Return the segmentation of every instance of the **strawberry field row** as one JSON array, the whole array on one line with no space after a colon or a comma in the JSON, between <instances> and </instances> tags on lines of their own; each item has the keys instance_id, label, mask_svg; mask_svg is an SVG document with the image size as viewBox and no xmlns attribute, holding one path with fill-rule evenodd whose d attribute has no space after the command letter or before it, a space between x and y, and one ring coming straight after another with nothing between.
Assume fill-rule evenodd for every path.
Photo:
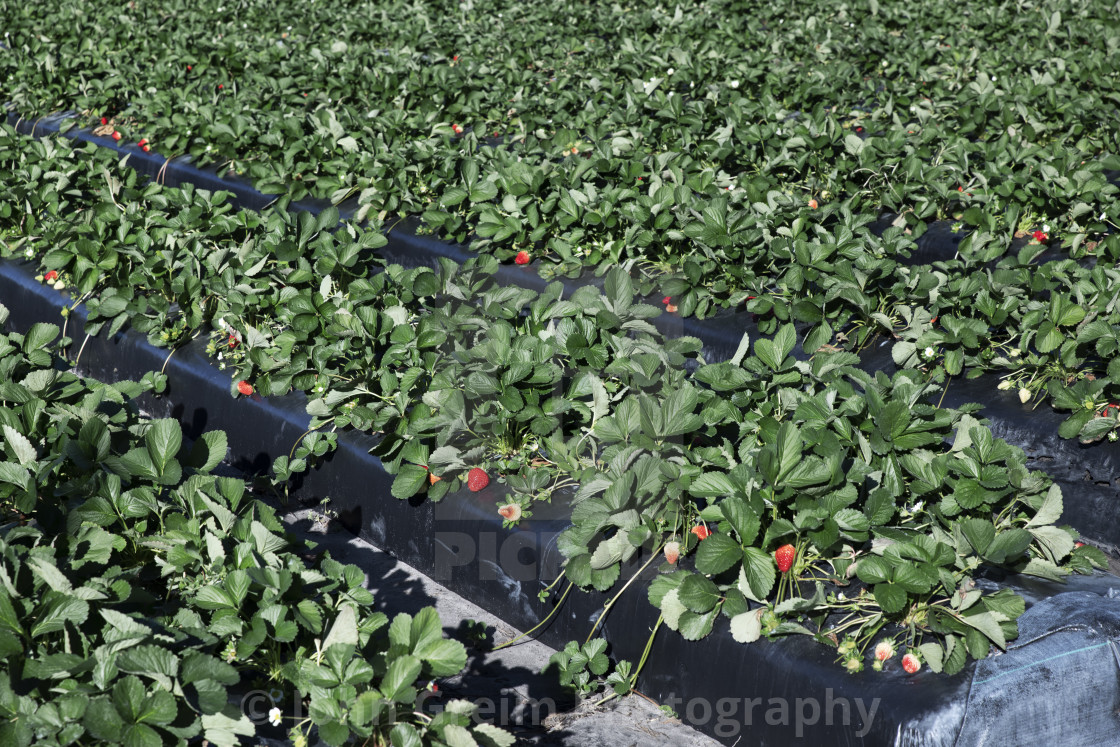
<instances>
[{"instance_id":1,"label":"strawberry field row","mask_svg":"<svg viewBox=\"0 0 1120 747\"><path fill-rule=\"evenodd\" d=\"M298 495L332 495L332 505L356 530L524 628L545 617L557 600L535 599L534 584L560 566L555 536L568 522L568 500L562 494L511 531L503 528L491 505L495 497L508 501L508 487L495 485L477 494L461 491L443 502L415 505L369 499L370 491L385 493L392 479L376 458L364 452L374 443L351 432L340 434L338 449L329 467L308 472ZM905 673L891 668L854 686L840 682L820 647L790 639L778 646L735 646L721 625L706 639L699 652L693 648L679 649L680 639L659 637L640 682L643 691L663 701L718 702L749 697L829 700L834 689L879 705L878 719L861 711L859 721L845 723L846 740L854 733L868 745L891 742L900 723L931 738L973 739L977 729L991 729L990 719L955 726L960 714L946 722L944 709L953 707L947 698L974 680L988 681L1018 670L1034 671L1038 661L1053 658L1031 645L1015 647L971 675L959 675L936 685L934 696L926 680L920 707L899 684ZM224 403L225 378L211 367L203 340L193 341L170 357L130 331L108 338L103 336L82 345L81 368L117 378L161 366L168 372L166 394L146 404L160 413L173 411L192 425L192 435L214 426L229 429L233 463L251 467L264 454L284 454L306 423L302 397L251 398L234 404ZM551 643L584 633L580 621L595 617L605 600L614 606L602 633L610 638L614 657L639 657L643 640L628 633L658 625L640 587L614 601L597 592L568 599L562 614L544 634ZM56 291L40 286L26 270L7 263L0 268L0 295L17 309L16 324L27 329L36 319L50 319L61 303ZM1041 693L1020 695L1000 713L1007 727L1039 728L1032 704ZM688 710L687 722L722 737L741 733L725 718ZM779 720L751 726L751 735L788 739L791 724ZM697 666L681 670L674 664L683 657L718 658L723 664L719 677ZM643 582L654 581L649 598L656 599L664 590L665 578L648 568L638 573ZM79 306L65 321L77 340L82 338L85 310ZM1055 624L1047 600L1039 605L1032 626ZM819 740L833 739L839 732L822 722L807 725ZM973 697L997 697L1001 689L976 683ZM1097 585L1074 582L1072 588L1099 600ZM635 574L640 557L625 565L622 581ZM1066 608L1061 622L1087 614L1087 608L1075 613ZM500 558L501 576L484 570ZM1061 592L1061 586L1049 585L1042 594ZM1028 597L1037 597L1039 589L1026 585ZM223 742L222 734L211 731L212 741ZM984 589L996 590L990 581L981 580ZM703 541L719 541L719 530ZM687 558L680 561L685 569L694 567Z\"/></svg>"},{"instance_id":2,"label":"strawberry field row","mask_svg":"<svg viewBox=\"0 0 1120 747\"><path fill-rule=\"evenodd\" d=\"M924 405L932 386L915 371L875 378L860 370L852 353L818 351L807 362L793 358L797 335L789 323L722 363L694 365L699 340L663 337L649 321L663 312L634 300L635 286L623 270L609 272L602 291L586 286L566 300L558 283L539 293L494 284L492 259L409 270L391 265L375 273L376 249L386 242L379 230L348 224L332 234L338 214L234 213L220 195L141 184L136 172L118 167L95 147L59 170L62 141L11 138L7 142L29 154L18 165L54 183L28 182L20 224L9 213L9 233L56 271L43 280L74 289L89 311L88 333L130 325L156 343L172 345L207 323L213 329L208 352L237 371L239 393L305 391L314 432L273 464L276 481L284 483L337 442L337 429L350 426L380 434L374 450L394 475L393 495L438 500L479 464L501 471L512 492L501 514L514 523L559 490L577 488L573 527L564 534L565 574L576 585L608 590L635 553L673 546L697 555L699 574L675 570L661 606L669 625L694 640L710 633L720 610L738 622L757 618L750 603L780 597L772 633L809 631L792 620L847 608L842 598L779 584L766 553L781 544L798 543L798 574L831 567L825 578L843 579L849 567L865 568L869 595L852 610L866 622L859 635L874 636L884 624L932 607L939 593L953 594L986 561L1053 578L1100 560L1087 548L1073 549L1075 534L1053 528L1062 499L1045 478L1024 468L1022 452L1001 443L966 413ZM966 650L983 657L988 646L971 631L996 629L966 620L908 629L905 641L951 672L964 665ZM874 533L899 547L854 564L844 547L869 541ZM998 645L1014 633L1012 609L978 606L971 613L1007 623L994 640ZM683 607L671 592L685 582L700 595ZM34 166L34 156L53 162L50 170ZM704 528L710 522L723 530L709 539Z\"/></svg>"}]
</instances>

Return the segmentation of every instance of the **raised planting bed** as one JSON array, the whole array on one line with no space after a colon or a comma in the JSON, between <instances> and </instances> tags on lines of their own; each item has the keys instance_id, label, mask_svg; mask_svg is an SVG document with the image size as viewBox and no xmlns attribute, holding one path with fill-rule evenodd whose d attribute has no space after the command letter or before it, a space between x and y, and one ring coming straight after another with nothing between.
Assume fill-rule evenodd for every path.
<instances>
[{"instance_id":1,"label":"raised planting bed","mask_svg":"<svg viewBox=\"0 0 1120 747\"><path fill-rule=\"evenodd\" d=\"M1120 444L1103 440L1087 445L1058 435L1069 424L1046 403L1020 403L1018 392L1001 390L1003 379L993 371L969 380L960 375L952 377L945 389L944 404L955 407L974 402L985 405L982 414L996 435L1027 451L1030 467L1049 471L1075 502L1067 505L1067 520L1095 544L1120 558ZM121 144L79 128L70 128L66 135L128 155L128 163L150 178L157 176L168 184L225 188L233 204L255 210L271 204L275 197L261 194L241 178L219 179L212 172L196 169L183 159L173 159L169 164L156 154ZM761 337L754 313L724 309L704 321L667 312L649 320L666 337L694 337L702 342L704 359L710 362L726 360L734 356L745 335L752 341ZM405 221L389 231L377 255L406 267L439 267L440 261L464 262L472 256L467 248L420 233L416 221ZM912 362L916 357L923 371L945 378L945 364L939 360L894 352L903 344L916 351L926 343L949 348L969 339L968 334L949 335L930 326L927 334L896 343L871 337L858 365L869 371L896 372L900 362ZM901 260L912 265L915 273L942 270L957 252L964 233L951 231L948 222L937 222L917 239L912 255ZM534 271L536 266L499 265L492 274L499 283L541 291L547 283ZM1014 242L1015 251L1030 251L1034 262L1058 262L1065 254L1056 247L1031 249L1024 238ZM566 297L586 286L603 287L603 277L561 278ZM18 129L28 134L58 133L62 118L45 122L20 122ZM300 208L317 216L331 207L325 202L305 201ZM790 352L801 360L809 359L800 343ZM1088 411L1078 402L1074 406L1098 415L1100 393ZM802 342L813 326L802 323L797 327ZM886 230L889 220L871 227L877 234ZM966 328L974 345L982 344L979 335ZM1093 258L1081 258L1078 266L1093 267ZM1065 388L1058 386L1057 393L1070 400ZM349 210L344 204L338 214L345 216ZM1108 418L1097 418L1095 422L1107 425Z\"/></svg>"},{"instance_id":2,"label":"raised planting bed","mask_svg":"<svg viewBox=\"0 0 1120 747\"><path fill-rule=\"evenodd\" d=\"M1062 706L1082 715L1077 725L1061 722L1063 733L1090 741L1115 729L1110 709L1100 707L1115 697L1102 653L1118 634L1119 605L1107 593L1120 584L1114 577L1100 575L1063 585L1015 578L1000 583L980 577L980 588L991 590L1007 585L1022 592L1031 606L1020 620L1020 638L1003 655L968 665L957 675L905 674L897 666L850 676L835 664L836 651L802 637L744 645L735 640L723 621L704 639L690 643L669 629L658 632L638 684L640 691L672 706L686 721L730 744L741 737L762 744L782 744L801 736L822 744L896 744L900 733L904 744L991 744L994 737L1056 727L1041 703L1052 697L1052 687L1035 683L1059 681L1067 670L1094 677L1097 687L1074 691ZM304 474L295 495L310 501L330 495L331 505L353 530L524 630L542 620L557 602L559 588L542 601L537 595L563 563L556 542L570 521L563 491L515 528L506 528L492 507L503 489L496 483L477 493L460 489L439 502L391 498L393 479L369 451L371 439L345 431L324 464ZM128 329L110 338L90 338L81 353L80 370L107 378L126 378L162 368L169 377L165 396L144 401L145 406L183 421L189 436L214 427L228 430L231 462L247 468L261 467L288 453L308 424L301 395L229 400L230 380L215 369L197 340L170 355ZM646 598L647 579L658 574L651 567L613 604L600 629L617 659L639 660L649 631L658 625L658 611ZM16 329L55 318L62 298L7 261L0 272L0 301L14 311L10 322ZM540 635L554 646L587 635L609 597L606 592L571 593ZM67 319L67 334L81 340L81 306ZM624 569L624 579L636 572L647 555L639 553Z\"/></svg>"}]
</instances>

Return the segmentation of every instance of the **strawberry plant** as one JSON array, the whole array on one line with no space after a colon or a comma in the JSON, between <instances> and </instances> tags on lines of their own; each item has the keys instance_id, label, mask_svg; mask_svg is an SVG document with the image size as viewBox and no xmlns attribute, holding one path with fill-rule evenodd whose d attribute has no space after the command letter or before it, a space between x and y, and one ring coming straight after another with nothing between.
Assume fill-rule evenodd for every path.
<instances>
[{"instance_id":1,"label":"strawberry plant","mask_svg":"<svg viewBox=\"0 0 1120 747\"><path fill-rule=\"evenodd\" d=\"M431 678L457 674L467 657L461 643L445 639L434 608L390 618L373 610L362 572L321 555L309 563L270 508L249 495L243 481L210 473L226 456L225 433L211 431L187 447L177 421L140 418L134 397L165 385L161 375L107 385L66 373L50 350L59 328L40 323L24 334L0 334L0 505L8 520L0 532L0 567L6 582L0 592L0 657L6 662L0 680L0 733L5 744L28 745L39 741L142 745L183 744L201 737L214 744L234 744L254 733L254 725L229 702L238 689L271 688L278 704L304 699L307 715L297 722L283 707L273 708L272 722L287 725L296 744L307 744L311 728L328 744L342 744L350 738L436 743L470 736L484 744L512 744L510 736L493 726L472 724L473 705L462 700L439 716L414 712L417 695ZM8 312L0 305L0 325Z\"/></svg>"},{"instance_id":2,"label":"strawberry plant","mask_svg":"<svg viewBox=\"0 0 1120 747\"><path fill-rule=\"evenodd\" d=\"M44 279L88 305L91 334L131 327L169 349L201 333L240 397L305 392L312 429L273 465L278 484L311 467L348 427L374 434L397 498L502 489L499 517L511 526L558 492L572 499L572 525L560 540L570 584L604 590L631 583L622 570L635 560L657 574L648 591L666 626L696 640L725 618L736 640L805 633L833 647L849 672L901 658L903 668L955 671L1015 637L1023 600L979 582L989 566L1053 579L1103 563L1061 520L1061 492L964 408L929 405L955 377L997 373L1025 405L1045 398L1069 415L1059 434L1087 443L1120 437L1120 326L1117 223L1116 32L1105 3L959 6L828 0L803 8L708 1L686 10L488 2L417 7L356 0L302 8L245 0L235 13L212 0L157 8L68 1L0 9L8 39L0 91L17 117L76 111L69 124L247 178L279 200L265 212L234 211L224 194L149 185L103 149L0 131L0 161L13 177L0 186L0 254L34 262ZM662 313L704 317L726 310L753 314L760 332L729 361L703 361L699 340L661 336L650 321ZM409 269L377 259L387 231L406 217L422 231L467 244L481 256L471 262ZM283 676L303 692L323 677L349 697L348 668L367 639ZM495 284L498 262L530 265L546 279L591 274L595 282L567 296L558 282L539 293ZM605 671L599 644L583 644L557 660L580 690ZM372 726L381 711L341 712L323 695L320 721L331 735ZM339 210L292 214L285 207L306 196L356 204L356 220L339 225ZM898 373L871 376L859 368L861 350L887 339ZM141 461L134 479L176 482L171 459ZM4 486L24 506L32 493L22 471ZM406 696L415 676L382 687ZM613 684L634 683L642 663ZM400 673L428 666L418 655ZM131 683L117 697L135 706Z\"/></svg>"}]
</instances>

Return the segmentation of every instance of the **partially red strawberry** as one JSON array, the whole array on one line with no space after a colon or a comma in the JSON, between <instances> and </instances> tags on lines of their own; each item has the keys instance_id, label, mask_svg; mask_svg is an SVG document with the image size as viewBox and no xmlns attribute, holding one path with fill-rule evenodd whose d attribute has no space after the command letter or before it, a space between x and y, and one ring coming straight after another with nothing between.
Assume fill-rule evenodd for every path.
<instances>
[{"instance_id":1,"label":"partially red strawberry","mask_svg":"<svg viewBox=\"0 0 1120 747\"><path fill-rule=\"evenodd\" d=\"M47 272L44 276L44 281L49 283L53 283L58 278L58 274L56 270L52 270Z\"/></svg>"},{"instance_id":2,"label":"partially red strawberry","mask_svg":"<svg viewBox=\"0 0 1120 747\"><path fill-rule=\"evenodd\" d=\"M808 203L809 208L814 209L814 210L818 208L818 204L817 200L813 199L810 199Z\"/></svg>"},{"instance_id":3,"label":"partially red strawberry","mask_svg":"<svg viewBox=\"0 0 1120 747\"><path fill-rule=\"evenodd\" d=\"M712 533L705 524L700 524L693 527L690 531L701 541L709 537Z\"/></svg>"},{"instance_id":4,"label":"partially red strawberry","mask_svg":"<svg viewBox=\"0 0 1120 747\"><path fill-rule=\"evenodd\" d=\"M666 543L664 550L664 555L668 563L672 565L676 564L680 556L680 543L675 541Z\"/></svg>"},{"instance_id":5,"label":"partially red strawberry","mask_svg":"<svg viewBox=\"0 0 1120 747\"><path fill-rule=\"evenodd\" d=\"M120 141L122 136L120 132L116 131L115 130L112 134L112 138L116 141Z\"/></svg>"},{"instance_id":6,"label":"partially red strawberry","mask_svg":"<svg viewBox=\"0 0 1120 747\"><path fill-rule=\"evenodd\" d=\"M145 138L146 139L142 139L138 142L138 146L142 147L146 145L149 141Z\"/></svg>"},{"instance_id":7,"label":"partially red strawberry","mask_svg":"<svg viewBox=\"0 0 1120 747\"><path fill-rule=\"evenodd\" d=\"M473 492L478 492L486 488L490 481L488 474L480 468L471 468L468 474L467 485L468 489Z\"/></svg>"},{"instance_id":8,"label":"partially red strawberry","mask_svg":"<svg viewBox=\"0 0 1120 747\"><path fill-rule=\"evenodd\" d=\"M150 152L150 146L145 144L145 145L142 146L142 150L145 152Z\"/></svg>"},{"instance_id":9,"label":"partially red strawberry","mask_svg":"<svg viewBox=\"0 0 1120 747\"><path fill-rule=\"evenodd\" d=\"M239 392L243 395L248 396L253 394L254 390L251 384L244 380L238 382L237 387Z\"/></svg>"},{"instance_id":10,"label":"partially red strawberry","mask_svg":"<svg viewBox=\"0 0 1120 747\"><path fill-rule=\"evenodd\" d=\"M517 253L515 257L514 262L519 265L523 265L528 264L531 260L530 254L526 250L522 250Z\"/></svg>"},{"instance_id":11,"label":"partially red strawberry","mask_svg":"<svg viewBox=\"0 0 1120 747\"><path fill-rule=\"evenodd\" d=\"M774 553L774 557L779 571L783 573L787 572L792 568L796 554L796 548L791 544L787 544L778 548Z\"/></svg>"},{"instance_id":12,"label":"partially red strawberry","mask_svg":"<svg viewBox=\"0 0 1120 747\"><path fill-rule=\"evenodd\" d=\"M913 674L920 670L921 666L921 661L914 653L906 653L902 659L902 665L904 670L908 673Z\"/></svg>"}]
</instances>

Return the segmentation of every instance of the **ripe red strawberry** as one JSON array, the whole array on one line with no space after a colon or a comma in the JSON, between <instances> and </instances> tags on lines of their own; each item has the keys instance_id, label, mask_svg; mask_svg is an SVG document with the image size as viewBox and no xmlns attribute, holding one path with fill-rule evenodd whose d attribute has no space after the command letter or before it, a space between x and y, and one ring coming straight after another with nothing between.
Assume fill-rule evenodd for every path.
<instances>
[{"instance_id":1,"label":"ripe red strawberry","mask_svg":"<svg viewBox=\"0 0 1120 747\"><path fill-rule=\"evenodd\" d=\"M488 474L480 468L471 468L468 474L467 485L468 489L473 492L478 492L486 488L490 481Z\"/></svg>"},{"instance_id":2,"label":"ripe red strawberry","mask_svg":"<svg viewBox=\"0 0 1120 747\"><path fill-rule=\"evenodd\" d=\"M237 387L239 392L243 395L248 396L253 394L254 390L251 384L244 380L239 381Z\"/></svg>"},{"instance_id":3,"label":"ripe red strawberry","mask_svg":"<svg viewBox=\"0 0 1120 747\"><path fill-rule=\"evenodd\" d=\"M121 133L114 131L112 134L112 138L116 141L120 141L122 136L121 137Z\"/></svg>"},{"instance_id":4,"label":"ripe red strawberry","mask_svg":"<svg viewBox=\"0 0 1120 747\"><path fill-rule=\"evenodd\" d=\"M101 119L101 123L102 125L106 125L108 122L108 118L106 117L102 117Z\"/></svg>"},{"instance_id":5,"label":"ripe red strawberry","mask_svg":"<svg viewBox=\"0 0 1120 747\"><path fill-rule=\"evenodd\" d=\"M791 544L786 544L779 548L774 553L774 557L778 568L780 572L785 573L791 569L796 555L796 548Z\"/></svg>"},{"instance_id":6,"label":"ripe red strawberry","mask_svg":"<svg viewBox=\"0 0 1120 747\"><path fill-rule=\"evenodd\" d=\"M218 84L217 88L220 90L224 88L224 84Z\"/></svg>"},{"instance_id":7,"label":"ripe red strawberry","mask_svg":"<svg viewBox=\"0 0 1120 747\"><path fill-rule=\"evenodd\" d=\"M52 270L47 272L44 276L45 282L51 283L58 279L58 275L57 271Z\"/></svg>"},{"instance_id":8,"label":"ripe red strawberry","mask_svg":"<svg viewBox=\"0 0 1120 747\"><path fill-rule=\"evenodd\" d=\"M194 68L190 65L187 65L187 70L190 71Z\"/></svg>"},{"instance_id":9,"label":"ripe red strawberry","mask_svg":"<svg viewBox=\"0 0 1120 747\"><path fill-rule=\"evenodd\" d=\"M146 138L142 139L138 142L138 146L142 147L146 145L148 142Z\"/></svg>"},{"instance_id":10,"label":"ripe red strawberry","mask_svg":"<svg viewBox=\"0 0 1120 747\"><path fill-rule=\"evenodd\" d=\"M530 255L526 250L522 250L517 253L514 260L516 264L520 265L524 265L529 263L531 259Z\"/></svg>"}]
</instances>

